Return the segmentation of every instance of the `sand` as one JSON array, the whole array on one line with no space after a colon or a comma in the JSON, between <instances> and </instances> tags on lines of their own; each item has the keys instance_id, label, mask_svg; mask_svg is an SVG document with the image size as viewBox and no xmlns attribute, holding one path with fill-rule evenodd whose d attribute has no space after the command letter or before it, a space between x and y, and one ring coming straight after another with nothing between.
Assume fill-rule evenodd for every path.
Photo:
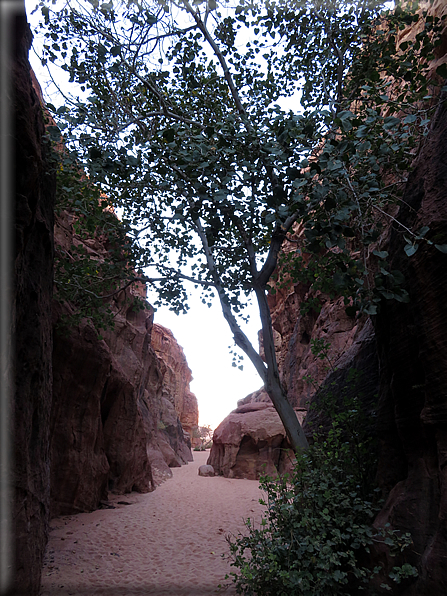
<instances>
[{"instance_id":1,"label":"sand","mask_svg":"<svg viewBox=\"0 0 447 596\"><path fill-rule=\"evenodd\" d=\"M198 467L206 462L209 452L194 452L194 462L173 470L173 478L165 482L152 493L110 496L109 500L116 508L59 517L52 520L49 540L42 577L42 596L144 596L209 596L220 593L228 596L236 594L234 584L224 576L234 569L230 567L229 550L226 537L245 531L244 519L250 518L259 526L264 507L258 503L262 495L257 481L198 476Z\"/></svg>"}]
</instances>

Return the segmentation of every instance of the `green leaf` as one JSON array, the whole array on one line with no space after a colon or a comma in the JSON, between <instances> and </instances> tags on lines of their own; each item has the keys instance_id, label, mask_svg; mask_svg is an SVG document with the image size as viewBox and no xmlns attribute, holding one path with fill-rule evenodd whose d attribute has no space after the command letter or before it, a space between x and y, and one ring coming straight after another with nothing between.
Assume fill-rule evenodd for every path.
<instances>
[{"instance_id":1,"label":"green leaf","mask_svg":"<svg viewBox=\"0 0 447 596\"><path fill-rule=\"evenodd\" d=\"M377 313L377 306L373 304L368 304L363 310L364 313L370 315L376 315Z\"/></svg>"},{"instance_id":2,"label":"green leaf","mask_svg":"<svg viewBox=\"0 0 447 596\"><path fill-rule=\"evenodd\" d=\"M51 140L55 142L59 142L61 139L61 133L60 129L56 126L52 125L47 127L47 131Z\"/></svg>"},{"instance_id":3,"label":"green leaf","mask_svg":"<svg viewBox=\"0 0 447 596\"><path fill-rule=\"evenodd\" d=\"M447 254L447 244L441 244L443 245L435 244L435 248L439 251L445 254Z\"/></svg>"},{"instance_id":4,"label":"green leaf","mask_svg":"<svg viewBox=\"0 0 447 596\"><path fill-rule=\"evenodd\" d=\"M105 13L106 13L110 12L113 8L113 6L112 2L106 2L101 5L100 10Z\"/></svg>"},{"instance_id":5,"label":"green leaf","mask_svg":"<svg viewBox=\"0 0 447 596\"><path fill-rule=\"evenodd\" d=\"M405 124L409 124L413 123L417 121L417 116L415 115L409 115L405 117L402 122Z\"/></svg>"},{"instance_id":6,"label":"green leaf","mask_svg":"<svg viewBox=\"0 0 447 596\"><path fill-rule=\"evenodd\" d=\"M419 246L418 244L407 244L404 248L404 250L407 256L410 257L415 254Z\"/></svg>"},{"instance_id":7,"label":"green leaf","mask_svg":"<svg viewBox=\"0 0 447 596\"><path fill-rule=\"evenodd\" d=\"M401 123L400 119L393 116L389 116L384 119L384 123L383 128L385 130L390 130L390 129L395 127Z\"/></svg>"},{"instance_id":8,"label":"green leaf","mask_svg":"<svg viewBox=\"0 0 447 596\"><path fill-rule=\"evenodd\" d=\"M419 231L417 235L419 236L417 237L422 239L427 233L430 229L428 226L423 226Z\"/></svg>"},{"instance_id":9,"label":"green leaf","mask_svg":"<svg viewBox=\"0 0 447 596\"><path fill-rule=\"evenodd\" d=\"M351 111L347 110L348 111L343 111L338 114L338 117L342 120L348 119L355 118L355 113L354 115Z\"/></svg>"},{"instance_id":10,"label":"green leaf","mask_svg":"<svg viewBox=\"0 0 447 596\"><path fill-rule=\"evenodd\" d=\"M50 10L48 6L42 6L41 8L41 12L45 19L45 24L48 24L49 20L49 16Z\"/></svg>"},{"instance_id":11,"label":"green leaf","mask_svg":"<svg viewBox=\"0 0 447 596\"><path fill-rule=\"evenodd\" d=\"M359 138L363 138L368 132L369 127L365 125L363 125L359 127L356 132L356 137Z\"/></svg>"}]
</instances>

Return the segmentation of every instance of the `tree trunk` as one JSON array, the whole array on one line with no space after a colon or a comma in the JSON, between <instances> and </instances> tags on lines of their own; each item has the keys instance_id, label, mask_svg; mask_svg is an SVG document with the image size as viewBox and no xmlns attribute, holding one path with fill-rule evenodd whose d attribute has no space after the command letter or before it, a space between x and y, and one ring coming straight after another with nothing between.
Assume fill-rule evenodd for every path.
<instances>
[{"instance_id":1,"label":"tree trunk","mask_svg":"<svg viewBox=\"0 0 447 596\"><path fill-rule=\"evenodd\" d=\"M297 417L296 413L291 405L280 384L276 379L271 379L268 371L267 376L267 381L265 384L265 389L271 399L274 406L283 424L286 431L287 437L291 445L295 452L309 447L307 439Z\"/></svg>"},{"instance_id":2,"label":"tree trunk","mask_svg":"<svg viewBox=\"0 0 447 596\"><path fill-rule=\"evenodd\" d=\"M263 335L265 360L267 364L264 381L265 389L271 399L274 406L284 426L289 441L295 452L309 447L306 437L297 417L296 413L290 403L282 387L279 374L274 343L272 322L265 289L261 287L256 287L255 290L259 307Z\"/></svg>"}]
</instances>

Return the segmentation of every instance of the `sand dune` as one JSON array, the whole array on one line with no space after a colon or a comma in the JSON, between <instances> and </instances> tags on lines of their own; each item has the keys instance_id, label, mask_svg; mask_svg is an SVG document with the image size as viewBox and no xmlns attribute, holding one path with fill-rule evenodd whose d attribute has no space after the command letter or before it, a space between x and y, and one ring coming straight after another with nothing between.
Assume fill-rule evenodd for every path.
<instances>
[{"instance_id":1,"label":"sand dune","mask_svg":"<svg viewBox=\"0 0 447 596\"><path fill-rule=\"evenodd\" d=\"M226 536L244 531L243 519L250 517L259 525L263 508L258 501L262 494L257 481L228 479L221 477L207 478L198 476L198 466L206 462L208 452L194 452L194 462L180 468L173 469L174 476L151 493L143 495L136 493L114 496L110 500L116 508L56 518L51 521L51 528L42 580L42 596L144 596L210 596L217 593L232 595L236 593L230 580L225 580L225 575L231 571L230 561L221 555L229 553Z\"/></svg>"}]
</instances>

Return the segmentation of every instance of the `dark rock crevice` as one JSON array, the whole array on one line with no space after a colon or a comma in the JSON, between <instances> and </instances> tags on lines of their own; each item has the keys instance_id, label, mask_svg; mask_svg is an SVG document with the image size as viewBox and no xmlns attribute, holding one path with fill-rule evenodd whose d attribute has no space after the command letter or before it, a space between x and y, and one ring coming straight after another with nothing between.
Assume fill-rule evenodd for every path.
<instances>
[{"instance_id":1,"label":"dark rock crevice","mask_svg":"<svg viewBox=\"0 0 447 596\"><path fill-rule=\"evenodd\" d=\"M380 440L378 479L385 492L391 489L386 503L377 520L377 524L391 523L394 528L411 533L414 543L412 562L418 566L420 574L418 580L398 593L413 596L446 594L447 590L447 568L444 561L447 548L447 489L445 463L447 448L447 305L445 298L447 283L447 256L431 245L423 242L414 256L407 258L403 250L405 242L397 226L392 227L390 238L391 267L404 273L410 298L409 304L386 302L375 322L381 377L378 413L378 429ZM439 244L447 243L446 222L447 218L447 109L445 93L414 168L410 175L397 219L414 231L427 225L430 229L426 237Z\"/></svg>"}]
</instances>

